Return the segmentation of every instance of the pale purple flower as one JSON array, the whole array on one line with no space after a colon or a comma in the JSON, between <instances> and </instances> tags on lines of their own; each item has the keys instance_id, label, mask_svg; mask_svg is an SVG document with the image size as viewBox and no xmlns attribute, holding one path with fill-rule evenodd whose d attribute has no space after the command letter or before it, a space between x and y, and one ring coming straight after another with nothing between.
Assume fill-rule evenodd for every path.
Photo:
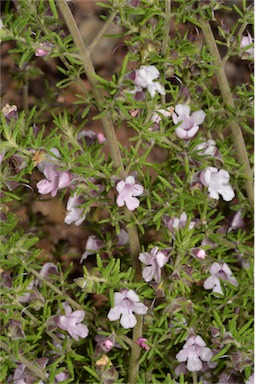
<instances>
[{"instance_id":1,"label":"pale purple flower","mask_svg":"<svg viewBox=\"0 0 255 384\"><path fill-rule=\"evenodd\" d=\"M43 173L46 178L42 180L37 183L38 192L42 194L46 194L51 193L52 197L55 197L59 189L65 188L71 184L72 179L72 175L67 171L59 171L56 169L58 162L57 158L61 156L59 152L56 148L51 148L51 152L56 156L54 157L48 154L45 155L45 159L39 162L37 166L39 170Z\"/></svg>"},{"instance_id":2,"label":"pale purple flower","mask_svg":"<svg viewBox=\"0 0 255 384\"><path fill-rule=\"evenodd\" d=\"M44 50L45 49L39 48L38 48L35 53L35 56L40 57L44 57L49 54L49 52Z\"/></svg>"},{"instance_id":3,"label":"pale purple flower","mask_svg":"<svg viewBox=\"0 0 255 384\"><path fill-rule=\"evenodd\" d=\"M128 244L129 242L129 237L128 233L124 229L120 229L120 233L117 236L118 240L117 245L119 246L123 246Z\"/></svg>"},{"instance_id":4,"label":"pale purple flower","mask_svg":"<svg viewBox=\"0 0 255 384\"><path fill-rule=\"evenodd\" d=\"M19 321L12 319L9 320L8 332L8 336L13 340L15 340L21 338L25 338L25 334L22 328L22 324Z\"/></svg>"},{"instance_id":5,"label":"pale purple flower","mask_svg":"<svg viewBox=\"0 0 255 384\"><path fill-rule=\"evenodd\" d=\"M141 337L137 339L136 342L139 346L140 344L140 347L145 349L147 351L151 348L145 343L147 343L147 339L142 337Z\"/></svg>"},{"instance_id":6,"label":"pale purple flower","mask_svg":"<svg viewBox=\"0 0 255 384\"><path fill-rule=\"evenodd\" d=\"M79 226L86 218L86 214L84 214L84 209L78 207L81 205L80 197L75 194L74 195L69 197L66 208L68 212L64 220L65 223L70 225L71 224L74 222L76 226Z\"/></svg>"},{"instance_id":7,"label":"pale purple flower","mask_svg":"<svg viewBox=\"0 0 255 384\"><path fill-rule=\"evenodd\" d=\"M24 295L18 297L18 301L21 303L26 303L30 301L32 292L35 285L35 280L31 280L31 281L26 288L26 293L24 293Z\"/></svg>"},{"instance_id":8,"label":"pale purple flower","mask_svg":"<svg viewBox=\"0 0 255 384\"><path fill-rule=\"evenodd\" d=\"M193 372L202 370L202 362L209 362L213 356L212 352L206 345L203 339L199 336L190 336L184 345L182 350L176 355L176 359L180 362L187 362L187 367L188 371Z\"/></svg>"},{"instance_id":9,"label":"pale purple flower","mask_svg":"<svg viewBox=\"0 0 255 384\"><path fill-rule=\"evenodd\" d=\"M105 336L98 334L97 336L96 334L95 340L97 343L97 347L105 352L109 352L113 347L121 348L120 344L116 343L115 338L114 336Z\"/></svg>"},{"instance_id":10,"label":"pale purple flower","mask_svg":"<svg viewBox=\"0 0 255 384\"><path fill-rule=\"evenodd\" d=\"M229 228L228 231L229 232L233 230L235 230L243 227L244 226L244 222L242 218L242 212L240 208L236 213L232 220Z\"/></svg>"},{"instance_id":11,"label":"pale purple flower","mask_svg":"<svg viewBox=\"0 0 255 384\"><path fill-rule=\"evenodd\" d=\"M192 255L199 259L204 259L206 257L206 253L203 249L199 248L193 248L191 251Z\"/></svg>"},{"instance_id":12,"label":"pale purple flower","mask_svg":"<svg viewBox=\"0 0 255 384\"><path fill-rule=\"evenodd\" d=\"M151 65L149 66L141 66L139 69L135 70L135 75L134 84L138 87L143 88L147 88L152 98L156 95L156 92L158 92L162 95L166 94L164 87L158 82L154 82L154 80L158 78L160 74L158 70L155 66Z\"/></svg>"},{"instance_id":13,"label":"pale purple flower","mask_svg":"<svg viewBox=\"0 0 255 384\"><path fill-rule=\"evenodd\" d=\"M97 136L97 139L100 144L104 144L102 143L106 142L106 138L103 133L99 133L95 136Z\"/></svg>"},{"instance_id":14,"label":"pale purple flower","mask_svg":"<svg viewBox=\"0 0 255 384\"><path fill-rule=\"evenodd\" d=\"M17 368L14 370L14 374L8 378L7 382L9 383L16 384L31 384L35 383L39 384L43 384L45 383L41 380L38 381L38 378L33 375L29 370L25 364L19 364ZM47 358L38 358L33 361L34 364L39 366L40 369L44 371L46 367L48 360ZM44 374L48 377L48 372Z\"/></svg>"},{"instance_id":15,"label":"pale purple flower","mask_svg":"<svg viewBox=\"0 0 255 384\"><path fill-rule=\"evenodd\" d=\"M185 104L178 104L175 108L175 113L173 113L172 118L175 125L179 124L179 125L175 130L176 135L180 138L183 139L188 140L192 138L197 132L199 128L199 126L204 120L206 115L205 115L204 111L200 110L194 112L190 115L191 110L189 106Z\"/></svg>"},{"instance_id":16,"label":"pale purple flower","mask_svg":"<svg viewBox=\"0 0 255 384\"><path fill-rule=\"evenodd\" d=\"M65 304L64 306L65 310L65 315L60 315L57 323L59 327L63 330L67 331L74 340L78 341L80 336L80 338L86 338L88 334L88 329L86 325L80 323L84 320L85 316L85 311L81 310L72 311L72 309L69 305Z\"/></svg>"},{"instance_id":17,"label":"pale purple flower","mask_svg":"<svg viewBox=\"0 0 255 384\"><path fill-rule=\"evenodd\" d=\"M208 167L200 173L200 180L203 185L209 188L208 189L208 190L210 197L218 200L219 199L219 195L222 195L223 200L227 201L231 201L234 198L235 194L232 188L229 183L230 177L229 173L225 170L221 169L222 170L219 170L215 167Z\"/></svg>"},{"instance_id":18,"label":"pale purple flower","mask_svg":"<svg viewBox=\"0 0 255 384\"><path fill-rule=\"evenodd\" d=\"M56 382L59 383L60 383L68 379L69 378L69 374L68 374L64 372L59 372L61 373L58 373L55 377Z\"/></svg>"},{"instance_id":19,"label":"pale purple flower","mask_svg":"<svg viewBox=\"0 0 255 384\"><path fill-rule=\"evenodd\" d=\"M81 130L77 136L77 137L80 142L82 141L82 138L84 138L88 146L96 143L97 142L101 144L103 144L106 140L106 139L103 133L99 133L97 134L94 132L90 130L83 130L82 132Z\"/></svg>"},{"instance_id":20,"label":"pale purple flower","mask_svg":"<svg viewBox=\"0 0 255 384\"><path fill-rule=\"evenodd\" d=\"M54 263L48 262L44 264L41 269L40 274L43 278L47 280L49 274L53 274L57 275L58 274L58 270L57 266ZM37 286L37 283L36 284Z\"/></svg>"},{"instance_id":21,"label":"pale purple flower","mask_svg":"<svg viewBox=\"0 0 255 384\"><path fill-rule=\"evenodd\" d=\"M139 315L147 314L148 308L141 302L138 296L133 290L123 289L119 292L114 293L114 308L110 309L108 316L109 320L112 321L118 320L120 317L120 323L123 328L127 329L132 328L136 325L137 321L135 316L133 312Z\"/></svg>"},{"instance_id":22,"label":"pale purple flower","mask_svg":"<svg viewBox=\"0 0 255 384\"><path fill-rule=\"evenodd\" d=\"M103 247L104 247L104 243L98 238L94 235L92 235L88 237L85 248L85 252L82 255L81 260L80 258L80 263L82 263L89 255L93 255L94 254Z\"/></svg>"},{"instance_id":23,"label":"pale purple flower","mask_svg":"<svg viewBox=\"0 0 255 384\"><path fill-rule=\"evenodd\" d=\"M140 253L138 259L144 264L148 266L143 269L142 275L145 281L150 282L154 277L154 279L156 283L160 283L161 273L161 269L167 262L170 256L166 256L163 252L158 250L158 247L154 247L148 254L148 252Z\"/></svg>"},{"instance_id":24,"label":"pale purple flower","mask_svg":"<svg viewBox=\"0 0 255 384\"><path fill-rule=\"evenodd\" d=\"M25 370L26 366L23 364L19 364L17 368L14 371L14 373L12 379L13 380L12 382L16 384L26 384L28 383L24 380L25 378Z\"/></svg>"},{"instance_id":25,"label":"pale purple flower","mask_svg":"<svg viewBox=\"0 0 255 384\"><path fill-rule=\"evenodd\" d=\"M170 107L166 109L158 109L152 114L151 121L157 124L162 120L162 115L167 118L171 116L173 112L173 107Z\"/></svg>"},{"instance_id":26,"label":"pale purple flower","mask_svg":"<svg viewBox=\"0 0 255 384\"><path fill-rule=\"evenodd\" d=\"M40 43L38 47L35 52L35 56L39 57L43 57L47 56L50 52L52 48L52 44L46 42L44 43Z\"/></svg>"},{"instance_id":27,"label":"pale purple flower","mask_svg":"<svg viewBox=\"0 0 255 384\"><path fill-rule=\"evenodd\" d=\"M17 106L15 105L10 106L9 104L6 104L2 109L3 114L7 121L16 120L17 120L18 116Z\"/></svg>"},{"instance_id":28,"label":"pale purple flower","mask_svg":"<svg viewBox=\"0 0 255 384\"><path fill-rule=\"evenodd\" d=\"M71 183L71 176L69 172L67 171L56 171L55 166L56 165L49 165L49 166L45 168L43 172L46 178L42 180L37 183L38 192L41 194L46 194L51 193L51 197L55 197L58 191L59 190L63 188L68 187Z\"/></svg>"},{"instance_id":29,"label":"pale purple flower","mask_svg":"<svg viewBox=\"0 0 255 384\"><path fill-rule=\"evenodd\" d=\"M183 211L179 218L176 217L170 218L167 216L163 219L163 221L166 226L172 233L174 236L175 231L179 229L185 228L187 223L188 218L186 213L184 212ZM192 220L189 225L188 228L189 230L193 229L195 225L195 221Z\"/></svg>"},{"instance_id":30,"label":"pale purple flower","mask_svg":"<svg viewBox=\"0 0 255 384\"><path fill-rule=\"evenodd\" d=\"M202 143L198 144L195 148L196 151L198 151L198 155L201 156L205 156L214 157L218 155L219 153L218 149L216 146L216 142L213 140L207 140Z\"/></svg>"},{"instance_id":31,"label":"pale purple flower","mask_svg":"<svg viewBox=\"0 0 255 384\"><path fill-rule=\"evenodd\" d=\"M220 263L214 262L210 268L209 272L212 275L205 280L203 285L206 290L212 289L212 292L215 292L223 295L223 291L222 291L220 279L224 280L228 282L237 287L238 283L236 279L232 274L231 270L226 263Z\"/></svg>"},{"instance_id":32,"label":"pale purple flower","mask_svg":"<svg viewBox=\"0 0 255 384\"><path fill-rule=\"evenodd\" d=\"M250 45L254 44L253 43L253 39L249 32L247 36L242 36L240 44L240 47L244 52L241 53L241 58L244 59L248 58L249 56L254 57L254 47ZM245 48L248 47L250 48Z\"/></svg>"},{"instance_id":33,"label":"pale purple flower","mask_svg":"<svg viewBox=\"0 0 255 384\"><path fill-rule=\"evenodd\" d=\"M120 207L124 206L125 203L127 207L130 211L136 210L135 209L140 205L140 201L135 197L133 196L139 196L143 193L144 189L142 185L138 184L135 184L135 178L132 176L128 176L125 181L121 180L123 181L118 182L116 188L119 194L117 198L117 205Z\"/></svg>"}]
</instances>

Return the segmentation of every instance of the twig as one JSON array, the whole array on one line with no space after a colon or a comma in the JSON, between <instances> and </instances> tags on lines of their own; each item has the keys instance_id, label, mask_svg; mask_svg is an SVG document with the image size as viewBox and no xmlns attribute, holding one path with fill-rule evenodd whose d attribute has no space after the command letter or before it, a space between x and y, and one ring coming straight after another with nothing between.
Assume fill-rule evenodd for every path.
<instances>
[{"instance_id":1,"label":"twig","mask_svg":"<svg viewBox=\"0 0 255 384\"><path fill-rule=\"evenodd\" d=\"M58 6L63 16L67 26L80 55L80 59L82 63L88 80L91 86L93 95L98 105L99 110L103 111L105 103L105 99L104 96L100 90L100 85L96 77L96 73L90 58L89 53L85 46L76 23L70 10L65 0L58 0ZM116 170L118 170L119 176L123 179L125 179L126 175L123 164L113 124L110 113L106 111L106 113L101 117L110 151L113 161L113 165ZM138 281L141 277L141 264L138 259L140 249L140 245L138 233L136 225L127 226L127 230L129 238L130 247L130 251L132 258L132 262L135 273L135 280ZM130 374L134 383L136 375L139 369L139 360L140 350L135 342L142 334L142 318L137 315L137 324L134 328L133 333L133 343L132 345L130 361L135 362L137 364ZM124 210L127 222L130 221L132 213L126 208Z\"/></svg>"},{"instance_id":2,"label":"twig","mask_svg":"<svg viewBox=\"0 0 255 384\"><path fill-rule=\"evenodd\" d=\"M90 54L95 47L98 43L99 41L103 36L109 27L116 16L117 15L117 11L114 11L110 16L101 29L98 34L94 39L92 43L91 43L87 49L88 53Z\"/></svg>"},{"instance_id":3,"label":"twig","mask_svg":"<svg viewBox=\"0 0 255 384\"><path fill-rule=\"evenodd\" d=\"M229 59L231 55L231 50L232 52L234 48L236 48L238 41L239 37L241 37L243 33L246 28L248 23L246 22L240 26L239 32L238 30L236 37L232 44L229 48L228 51L222 60L222 65L225 65Z\"/></svg>"},{"instance_id":4,"label":"twig","mask_svg":"<svg viewBox=\"0 0 255 384\"><path fill-rule=\"evenodd\" d=\"M165 57L167 50L169 38L169 34L171 17L171 0L165 0L165 14L163 32L163 38L161 52L162 57ZM161 95L161 103L164 104L165 104L166 100L165 95Z\"/></svg>"},{"instance_id":5,"label":"twig","mask_svg":"<svg viewBox=\"0 0 255 384\"><path fill-rule=\"evenodd\" d=\"M17 359L20 363L25 365L36 377L41 379L42 381L46 383L47 381L47 377L40 367L33 364L29 361L22 355L19 353L18 352L16 357L16 354L14 357L16 361ZM0 348L1 348L6 351L10 356L11 354L11 350L6 343L5 343L0 340Z\"/></svg>"},{"instance_id":6,"label":"twig","mask_svg":"<svg viewBox=\"0 0 255 384\"><path fill-rule=\"evenodd\" d=\"M221 93L226 106L233 108L235 108L234 102L228 81L225 71L225 66L221 59L217 45L210 25L208 21L200 18L200 26L205 40L208 48L211 55L214 59L214 64L216 68L217 68L215 72L217 79L219 87ZM253 177L245 144L241 128L237 122L232 121L230 125L231 130L235 146L237 151L238 159L243 168L244 173L246 177L245 182L246 189L249 201L252 209L254 205Z\"/></svg>"}]
</instances>

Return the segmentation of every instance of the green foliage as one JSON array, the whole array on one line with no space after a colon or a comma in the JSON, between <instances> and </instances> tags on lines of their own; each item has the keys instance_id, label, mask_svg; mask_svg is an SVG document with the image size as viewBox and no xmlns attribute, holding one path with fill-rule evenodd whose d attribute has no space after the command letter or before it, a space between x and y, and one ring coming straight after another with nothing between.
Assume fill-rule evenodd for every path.
<instances>
[{"instance_id":1,"label":"green foliage","mask_svg":"<svg viewBox=\"0 0 255 384\"><path fill-rule=\"evenodd\" d=\"M54 383L59 372L69 373L63 383L126 383L130 373L129 360L137 346L130 329L124 329L118 321L110 322L107 316L114 303L114 294L124 288L135 291L149 311L143 316L142 333L149 348L140 350L137 383L154 383L183 384L207 380L217 384L224 372L233 377L233 382L246 382L252 373L253 349L253 316L252 213L245 189L246 173L238 161L229 129L233 120L242 126L248 152L251 158L253 145L250 124L253 113L253 98L252 78L244 83L232 82L232 91L235 101L235 108L227 106L215 82L216 67L199 30L201 18L216 22L221 14L225 23L215 26L216 41L225 53L223 60L241 60L240 40L246 25L252 22L250 2L243 1L241 7L222 4L218 1L177 1L172 4L170 38L164 34L165 2L161 0L142 0L135 6L135 1L115 0L98 4L104 11L104 20L113 11L124 30L120 35L127 49L122 65L107 79L100 74L93 76L104 99L103 106L84 85L84 68L77 48L59 16L60 7L57 1L20 0L14 13L7 8L3 13L4 26L0 32L1 41L13 43L8 53L13 64L11 75L18 91L22 90L24 110L18 107L17 116L10 118L2 110L0 152L3 156L1 178L1 277L0 292L2 297L0 346L2 350L0 381L7 382L19 364L36 363L32 374L39 380L38 371L48 375L47 380ZM41 252L40 241L50 236L44 227L46 219L33 212L33 202L41 199L36 186L39 180L51 181L39 169L46 160L59 173L66 171L71 175L70 185L62 189L58 195L65 204L68 197L81 196L82 200L78 207L87 218L81 225L86 239L77 231L79 239L75 238L79 253L90 232L103 242L102 247L91 252L81 269L75 255L72 264L72 241L61 244L62 239L51 240L56 246L52 256ZM104 145L94 136L85 135L91 122L104 124L109 115L114 123L117 135L127 130L129 140L118 144L126 176L133 174L144 188L139 207L132 213L116 205L116 184L121 180L119 169L114 168L113 153L109 153L109 137ZM147 283L136 271L131 243L121 243L118 237L125 228L129 236L135 226L138 230L141 249L134 252L149 252L156 246L170 257L162 270L162 276L159 285L153 280ZM190 335L200 335L213 353L214 368L207 367L195 375L187 370L178 376L177 354ZM169 110L178 104L189 104L191 111L203 110L206 114L203 126L189 142L177 137L172 119L163 115L162 110ZM228 170L236 197L232 202L209 198L208 189L199 182L199 175L207 166ZM166 96L156 95L153 99L146 90L138 101L133 95L134 85L128 68L138 68L142 65L155 65L160 72L159 83L165 86ZM65 314L65 302L75 311L86 311L84 322L89 328L88 337L74 340L55 318ZM238 282L238 286L221 279L222 294L206 290L203 286L213 262L227 263ZM40 100L35 96L28 104L29 84L47 75L38 60L51 60L60 76L52 82L45 77L43 95ZM196 147L207 139L214 139L220 155L202 157ZM70 108L57 101L65 89L74 84L79 93ZM99 335L115 340L114 348L104 351L94 340ZM240 208L245 222L242 228L230 230L230 222ZM46 262L55 263L57 272L43 277L42 268ZM185 211L188 220L182 225L166 227L166 221L179 219ZM37 60L34 54L40 48L46 48L46 56ZM48 358L46 368L39 367L36 358ZM226 14L236 16L231 26L225 25ZM204 259L197 258L193 252L201 248L206 254ZM156 126L151 117L159 110L160 122ZM162 45L167 38L166 54L162 54ZM22 222L22 206L28 214Z\"/></svg>"}]
</instances>

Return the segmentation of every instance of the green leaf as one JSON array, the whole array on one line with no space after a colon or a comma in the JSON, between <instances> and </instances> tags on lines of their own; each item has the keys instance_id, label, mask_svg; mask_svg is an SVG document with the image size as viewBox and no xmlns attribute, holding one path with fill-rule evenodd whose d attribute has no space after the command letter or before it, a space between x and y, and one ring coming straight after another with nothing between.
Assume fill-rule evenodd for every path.
<instances>
[{"instance_id":1,"label":"green leaf","mask_svg":"<svg viewBox=\"0 0 255 384\"><path fill-rule=\"evenodd\" d=\"M229 344L225 347L217 354L210 360L212 361L216 361L221 357L225 355L227 351L231 348L231 344Z\"/></svg>"},{"instance_id":2,"label":"green leaf","mask_svg":"<svg viewBox=\"0 0 255 384\"><path fill-rule=\"evenodd\" d=\"M58 19L58 14L55 3L55 0L48 0L49 2L50 7L55 18Z\"/></svg>"}]
</instances>

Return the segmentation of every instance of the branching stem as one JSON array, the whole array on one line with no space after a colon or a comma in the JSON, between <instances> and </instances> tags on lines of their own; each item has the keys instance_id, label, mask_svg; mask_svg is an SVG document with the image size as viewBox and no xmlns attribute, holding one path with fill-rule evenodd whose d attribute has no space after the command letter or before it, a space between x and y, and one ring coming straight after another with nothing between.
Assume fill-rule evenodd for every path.
<instances>
[{"instance_id":1,"label":"branching stem","mask_svg":"<svg viewBox=\"0 0 255 384\"><path fill-rule=\"evenodd\" d=\"M20 362L20 363L25 365L31 372L36 378L40 378L44 383L49 382L46 380L48 380L46 375L40 367L32 363L23 356L22 354L18 353L17 354L17 355L13 357ZM7 344L0 340L0 348L1 348L6 351L10 356L11 354L11 350Z\"/></svg>"},{"instance_id":2,"label":"branching stem","mask_svg":"<svg viewBox=\"0 0 255 384\"><path fill-rule=\"evenodd\" d=\"M105 99L103 94L100 89L100 85L96 77L96 73L90 58L89 52L85 46L76 23L70 10L65 0L58 0L58 6L62 14L70 33L77 48L88 80L91 86L93 95L97 103L99 110L103 112L105 105ZM126 174L123 164L110 112L107 111L101 118L113 162L113 166L121 178L125 180ZM140 347L135 342L138 338L142 336L142 316L137 316L137 323L133 331L133 339L130 360L130 382L135 383L137 373L139 370L139 365ZM127 226L127 231L129 236L130 250L133 267L135 271L135 280L138 282L142 275L141 270L141 264L138 259L140 249L140 245L138 233L136 225ZM130 220L132 213L126 208L124 210L127 222ZM92 43L89 49L93 48L94 44ZM113 19L115 16L111 15Z\"/></svg>"},{"instance_id":3,"label":"branching stem","mask_svg":"<svg viewBox=\"0 0 255 384\"><path fill-rule=\"evenodd\" d=\"M217 69L215 73L216 75L220 91L226 106L227 107L235 108L234 102L228 81L225 70L225 66L221 59L217 45L209 22L201 18L200 19L200 26L202 30L204 38L208 48L211 55L214 59L214 64ZM254 204L253 177L252 171L250 165L248 155L245 144L241 128L236 121L232 121L230 125L231 130L235 146L237 151L238 159L243 169L246 178L245 181L246 189L249 201L252 208L253 208Z\"/></svg>"}]
</instances>

